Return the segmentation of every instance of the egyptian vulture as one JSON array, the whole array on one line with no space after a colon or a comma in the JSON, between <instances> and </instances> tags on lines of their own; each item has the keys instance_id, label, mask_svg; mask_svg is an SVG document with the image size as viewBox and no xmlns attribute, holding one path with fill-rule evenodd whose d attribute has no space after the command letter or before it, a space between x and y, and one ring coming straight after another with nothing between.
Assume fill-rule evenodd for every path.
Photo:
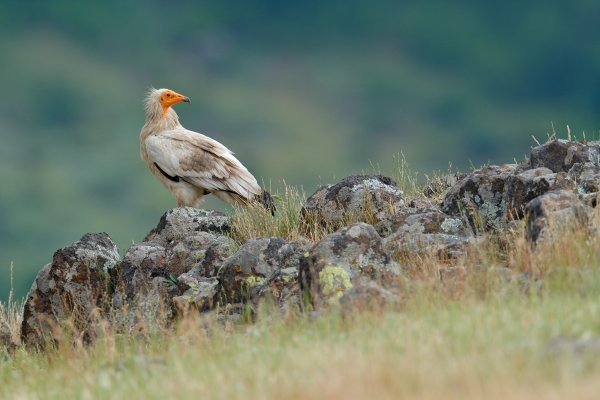
<instances>
[{"instance_id":1,"label":"egyptian vulture","mask_svg":"<svg viewBox=\"0 0 600 400\"><path fill-rule=\"evenodd\" d=\"M172 106L180 102L190 102L189 98L169 89L150 89L145 100L146 120L140 134L140 149L141 157L147 164L151 171L175 196L177 206L195 206L204 195L211 194L228 203L249 204L260 202L270 211L274 211L273 201L269 193L261 188L254 177L234 156L233 152L217 141L202 134L185 129L180 123L177 115Z\"/></svg>"}]
</instances>

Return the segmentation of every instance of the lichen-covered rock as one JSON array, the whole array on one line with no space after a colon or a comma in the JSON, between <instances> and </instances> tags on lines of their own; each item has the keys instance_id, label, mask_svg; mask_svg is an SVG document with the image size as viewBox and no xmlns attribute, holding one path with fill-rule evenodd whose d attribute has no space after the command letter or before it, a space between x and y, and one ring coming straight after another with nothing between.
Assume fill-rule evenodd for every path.
<instances>
[{"instance_id":1,"label":"lichen-covered rock","mask_svg":"<svg viewBox=\"0 0 600 400\"><path fill-rule=\"evenodd\" d=\"M159 328L170 321L177 311L187 311L188 305L199 310L203 310L214 302L214 290L208 290L210 279L215 277L221 261L234 252L235 244L231 238L220 234L226 225L226 217L209 211L186 208L179 208L168 211L161 219L157 227L146 237L146 241L130 247L121 264L115 279L119 286L113 300L114 307L123 315L118 315L120 328L129 329L143 325L150 328Z\"/></svg>"},{"instance_id":2,"label":"lichen-covered rock","mask_svg":"<svg viewBox=\"0 0 600 400\"><path fill-rule=\"evenodd\" d=\"M542 237L552 240L551 233L554 232L561 233L559 229L547 229L550 228L573 228L587 224L589 217L589 207L582 203L577 195L571 191L565 190L560 190L547 193L534 199L527 204L525 210L527 217L527 225L526 230L527 238L533 242L539 241Z\"/></svg>"},{"instance_id":3,"label":"lichen-covered rock","mask_svg":"<svg viewBox=\"0 0 600 400\"><path fill-rule=\"evenodd\" d=\"M324 185L308 198L301 212L304 220L316 220L319 224L339 227L351 220L362 220L366 222L374 219L379 221L392 214L400 207L404 206L404 194L397 186L396 182L391 178L379 175L358 175L346 177L335 185Z\"/></svg>"},{"instance_id":4,"label":"lichen-covered rock","mask_svg":"<svg viewBox=\"0 0 600 400\"><path fill-rule=\"evenodd\" d=\"M505 214L506 219L519 219L523 218L525 205L531 200L551 190L564 189L569 189L574 190L575 186L574 182L570 179L566 173L562 172L555 173L550 169L543 167L527 170L508 177L504 196Z\"/></svg>"},{"instance_id":5,"label":"lichen-covered rock","mask_svg":"<svg viewBox=\"0 0 600 400\"><path fill-rule=\"evenodd\" d=\"M279 237L270 237L251 240L243 244L238 251L223 262L219 271L218 277L221 288L221 298L230 303L250 300L254 301L266 295L271 296L281 307L291 307L293 303L299 304L300 299L298 294L297 281L298 270L301 258L308 249L308 243L302 242L289 242Z\"/></svg>"},{"instance_id":6,"label":"lichen-covered rock","mask_svg":"<svg viewBox=\"0 0 600 400\"><path fill-rule=\"evenodd\" d=\"M351 317L361 312L369 311L370 312L381 312L385 310L398 308L400 304L400 297L398 292L394 292L387 290L380 285L374 282L364 282L352 287L345 292L339 300L341 313L345 318Z\"/></svg>"},{"instance_id":7,"label":"lichen-covered rock","mask_svg":"<svg viewBox=\"0 0 600 400\"><path fill-rule=\"evenodd\" d=\"M236 247L235 243L231 238L224 236L219 236L215 240L204 252L198 265L186 272L178 276L177 283L180 294L173 298L173 303L177 310L181 314L185 314L192 310L202 312L212 308L218 303L217 295L219 292L220 287L217 276L223 262L229 257L234 254Z\"/></svg>"},{"instance_id":8,"label":"lichen-covered rock","mask_svg":"<svg viewBox=\"0 0 600 400\"><path fill-rule=\"evenodd\" d=\"M467 230L461 219L452 217L435 208L401 208L398 212L375 225L375 228L382 237L387 237L401 230L410 233L427 234L434 233L457 234L466 234Z\"/></svg>"},{"instance_id":9,"label":"lichen-covered rock","mask_svg":"<svg viewBox=\"0 0 600 400\"><path fill-rule=\"evenodd\" d=\"M485 166L470 173L449 189L442 204L442 211L452 216L464 216L475 231L492 229L499 230L505 226L506 214L506 208L505 192L508 179L514 174L517 164L506 164L501 166Z\"/></svg>"},{"instance_id":10,"label":"lichen-covered rock","mask_svg":"<svg viewBox=\"0 0 600 400\"><path fill-rule=\"evenodd\" d=\"M598 142L594 142L584 143L565 140L553 140L553 141L534 147L531 151L530 159L532 168L546 167L555 172L567 172L576 163L582 163L591 162L598 166L600 153L599 149Z\"/></svg>"},{"instance_id":11,"label":"lichen-covered rock","mask_svg":"<svg viewBox=\"0 0 600 400\"><path fill-rule=\"evenodd\" d=\"M580 193L595 193L599 191L600 187L600 167L590 162L582 163L574 164L572 168L569 171L569 175L576 183L577 191Z\"/></svg>"},{"instance_id":12,"label":"lichen-covered rock","mask_svg":"<svg viewBox=\"0 0 600 400\"><path fill-rule=\"evenodd\" d=\"M198 267L204 262L206 268L209 268L208 264L217 260L210 258L204 261L210 249L209 257L215 258L219 258L225 253L235 248L235 243L231 238L206 232L190 232L190 234L179 241L172 241L166 247L166 276L178 276L196 267Z\"/></svg>"},{"instance_id":13,"label":"lichen-covered rock","mask_svg":"<svg viewBox=\"0 0 600 400\"><path fill-rule=\"evenodd\" d=\"M302 301L298 278L300 261L310 246L307 244L302 243L300 248L294 254L294 265L281 268L275 278L270 281L267 287L264 288L261 293L268 293L270 297L276 301L282 313L287 314L301 311L302 307Z\"/></svg>"},{"instance_id":14,"label":"lichen-covered rock","mask_svg":"<svg viewBox=\"0 0 600 400\"><path fill-rule=\"evenodd\" d=\"M166 277L166 253L165 248L157 244L144 242L132 245L128 250L118 268L117 277L118 291L122 291L128 299L134 299L136 296L149 290L151 286L151 280L155 277Z\"/></svg>"},{"instance_id":15,"label":"lichen-covered rock","mask_svg":"<svg viewBox=\"0 0 600 400\"><path fill-rule=\"evenodd\" d=\"M525 205L533 199L547 192L561 189L570 190L575 190L575 183L566 172L557 172L542 166L523 170L522 165L509 164L509 165L483 167L468 174L448 191L442 205L442 211L454 216L460 216L466 219L475 232L486 230L504 230L512 220L523 218Z\"/></svg>"},{"instance_id":16,"label":"lichen-covered rock","mask_svg":"<svg viewBox=\"0 0 600 400\"><path fill-rule=\"evenodd\" d=\"M169 288L174 286L167 279L166 251L163 247L155 243L142 242L131 246L116 271L115 278L115 291L112 302L113 306L113 321L119 330L126 331L141 327L153 329L161 327L172 318L173 314L170 304Z\"/></svg>"},{"instance_id":17,"label":"lichen-covered rock","mask_svg":"<svg viewBox=\"0 0 600 400\"><path fill-rule=\"evenodd\" d=\"M207 311L215 306L217 301L217 295L219 291L219 283L217 278L211 278L201 277L194 273L187 272L178 277L178 282L188 288L182 295L173 297L173 303L179 314L185 315L191 310L199 312Z\"/></svg>"},{"instance_id":18,"label":"lichen-covered rock","mask_svg":"<svg viewBox=\"0 0 600 400\"><path fill-rule=\"evenodd\" d=\"M97 320L110 305L112 285L110 275L119 260L118 248L106 233L85 234L79 241L55 252L52 263L45 266L38 274L26 298L21 333L22 341L25 345L43 347L49 343L59 344L61 336L60 328L68 323L74 336L88 343L95 338Z\"/></svg>"},{"instance_id":19,"label":"lichen-covered rock","mask_svg":"<svg viewBox=\"0 0 600 400\"><path fill-rule=\"evenodd\" d=\"M415 209L405 208L392 216L376 225L377 230L384 238L384 249L388 254L405 256L416 253L427 254L434 254L443 259L450 258L456 258L464 253L466 246L473 236L460 218L454 218L436 209Z\"/></svg>"},{"instance_id":20,"label":"lichen-covered rock","mask_svg":"<svg viewBox=\"0 0 600 400\"><path fill-rule=\"evenodd\" d=\"M308 294L314 307L319 308L327 304L334 304L349 289L361 282L375 281L386 287L393 287L399 283L399 266L393 262L383 248L382 240L373 226L363 223L356 223L339 230L327 236L313 246L307 254L301 259L299 280L302 290Z\"/></svg>"},{"instance_id":21,"label":"lichen-covered rock","mask_svg":"<svg viewBox=\"0 0 600 400\"><path fill-rule=\"evenodd\" d=\"M212 233L216 235L223 235L229 232L229 218L224 214L216 211L199 209L188 207L179 207L167 211L161 218L157 226L145 237L144 242L154 242L159 244L166 248L168 244L174 241L180 242L188 236L198 232L205 232Z\"/></svg>"},{"instance_id":22,"label":"lichen-covered rock","mask_svg":"<svg viewBox=\"0 0 600 400\"><path fill-rule=\"evenodd\" d=\"M217 277L219 270L226 259L231 256L237 251L238 247L234 240L227 236L218 236L202 253L198 252L197 255L200 260L196 267L189 271L189 273L198 276L209 278Z\"/></svg>"},{"instance_id":23,"label":"lichen-covered rock","mask_svg":"<svg viewBox=\"0 0 600 400\"><path fill-rule=\"evenodd\" d=\"M568 174L571 180L575 182L576 186L576 190L582 200L586 204L593 207L596 207L598 194L600 187L600 167L592 162L588 162L584 163L577 163L573 165Z\"/></svg>"}]
</instances>

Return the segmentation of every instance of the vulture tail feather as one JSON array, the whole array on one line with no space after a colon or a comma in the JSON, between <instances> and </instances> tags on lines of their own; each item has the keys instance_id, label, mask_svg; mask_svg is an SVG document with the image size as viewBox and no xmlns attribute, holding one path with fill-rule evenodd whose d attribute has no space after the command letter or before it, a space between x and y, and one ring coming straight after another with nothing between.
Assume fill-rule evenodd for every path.
<instances>
[{"instance_id":1,"label":"vulture tail feather","mask_svg":"<svg viewBox=\"0 0 600 400\"><path fill-rule=\"evenodd\" d=\"M273 199L273 198L268 191L264 190L263 190L261 194L256 197L257 201L262 205L269 211L270 211L272 215L275 215L276 207L275 203Z\"/></svg>"}]
</instances>

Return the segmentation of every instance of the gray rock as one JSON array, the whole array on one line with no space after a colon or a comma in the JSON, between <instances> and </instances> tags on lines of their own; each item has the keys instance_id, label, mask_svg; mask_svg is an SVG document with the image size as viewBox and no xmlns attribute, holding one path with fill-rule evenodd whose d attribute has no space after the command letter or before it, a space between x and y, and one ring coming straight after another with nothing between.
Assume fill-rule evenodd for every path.
<instances>
[{"instance_id":1,"label":"gray rock","mask_svg":"<svg viewBox=\"0 0 600 400\"><path fill-rule=\"evenodd\" d=\"M216 304L217 299L217 295L219 291L219 281L215 278L200 277L192 272L182 274L177 280L188 288L182 295L173 297L173 303L179 314L185 315L192 310L199 312L203 312L213 308Z\"/></svg>"},{"instance_id":2,"label":"gray rock","mask_svg":"<svg viewBox=\"0 0 600 400\"><path fill-rule=\"evenodd\" d=\"M194 268L194 273L198 276L209 278L217 277L220 268L224 261L238 250L238 246L232 238L225 236L219 236L212 244L207 247L201 260L197 267Z\"/></svg>"},{"instance_id":3,"label":"gray rock","mask_svg":"<svg viewBox=\"0 0 600 400\"><path fill-rule=\"evenodd\" d=\"M327 236L313 246L307 254L301 260L299 277L301 288L309 297L314 307L318 309L327 304L335 304L344 293L354 286L362 282L374 281L388 288L398 285L400 277L398 265L392 261L383 248L382 240L373 226L363 223L356 223L339 230Z\"/></svg>"},{"instance_id":4,"label":"gray rock","mask_svg":"<svg viewBox=\"0 0 600 400\"><path fill-rule=\"evenodd\" d=\"M387 290L375 282L365 282L352 287L345 292L339 300L341 313L343 317L348 318L365 311L374 312L381 312L385 310L398 308L400 304L400 297L398 293Z\"/></svg>"},{"instance_id":5,"label":"gray rock","mask_svg":"<svg viewBox=\"0 0 600 400\"><path fill-rule=\"evenodd\" d=\"M266 295L270 296L282 307L292 306L289 301L299 303L297 284L297 275L301 257L308 249L308 243L302 242L289 242L281 238L272 237L251 240L243 244L237 252L224 261L218 273L218 277L221 288L221 297L229 303L244 302L249 300L254 302L258 299Z\"/></svg>"},{"instance_id":6,"label":"gray rock","mask_svg":"<svg viewBox=\"0 0 600 400\"><path fill-rule=\"evenodd\" d=\"M79 337L85 342L91 342L95 337L97 318L103 316L110 305L112 291L111 272L120 260L116 245L106 233L85 234L79 241L55 252L52 263L45 266L38 274L26 298L21 333L22 342L29 346L36 346L41 348L50 343L59 344L61 339L60 328L68 324L75 338Z\"/></svg>"},{"instance_id":7,"label":"gray rock","mask_svg":"<svg viewBox=\"0 0 600 400\"><path fill-rule=\"evenodd\" d=\"M118 268L116 281L118 285L117 289L125 294L128 299L133 299L138 295L146 292L151 288L151 279L158 276L165 277L167 268L166 261L166 253L165 248L157 244L144 242L132 245L128 250Z\"/></svg>"},{"instance_id":8,"label":"gray rock","mask_svg":"<svg viewBox=\"0 0 600 400\"><path fill-rule=\"evenodd\" d=\"M188 207L182 207L169 210L162 216L157 226L145 237L144 242L154 242L159 244L166 248L168 244L174 241L180 242L195 232L205 232L212 233L216 235L223 235L229 232L229 218L222 213L216 211L199 209Z\"/></svg>"},{"instance_id":9,"label":"gray rock","mask_svg":"<svg viewBox=\"0 0 600 400\"><path fill-rule=\"evenodd\" d=\"M296 313L302 310L302 299L299 287L299 270L300 260L310 247L308 244L303 244L299 251L295 253L294 261L294 265L281 269L275 278L270 281L268 286L262 291L269 294L270 297L276 301L282 314Z\"/></svg>"},{"instance_id":10,"label":"gray rock","mask_svg":"<svg viewBox=\"0 0 600 400\"><path fill-rule=\"evenodd\" d=\"M546 167L555 172L567 172L576 163L583 163L590 162L598 166L600 153L599 149L598 142L581 143L564 140L555 140L550 142L537 146L532 149L530 158L532 168Z\"/></svg>"},{"instance_id":11,"label":"gray rock","mask_svg":"<svg viewBox=\"0 0 600 400\"><path fill-rule=\"evenodd\" d=\"M372 219L379 221L392 214L400 207L404 206L404 194L397 186L396 182L391 178L379 175L357 175L347 177L334 185L324 185L308 198L301 212L304 220L309 221L316 219L317 223L328 226L339 227L344 225L350 220L362 220L370 223Z\"/></svg>"},{"instance_id":12,"label":"gray rock","mask_svg":"<svg viewBox=\"0 0 600 400\"><path fill-rule=\"evenodd\" d=\"M388 254L398 256L407 256L413 254L434 254L442 259L451 258L456 258L464 253L466 247L472 238L472 234L461 219L451 217L436 209L404 209L391 217L377 224L376 228L384 238L384 249Z\"/></svg>"},{"instance_id":13,"label":"gray rock","mask_svg":"<svg viewBox=\"0 0 600 400\"><path fill-rule=\"evenodd\" d=\"M463 216L475 231L494 229L499 230L505 226L506 218L506 198L504 194L507 186L507 181L514 173L516 169L516 164L507 164L500 166L486 166L469 173L448 191L442 205L442 211L452 216Z\"/></svg>"},{"instance_id":14,"label":"gray rock","mask_svg":"<svg viewBox=\"0 0 600 400\"><path fill-rule=\"evenodd\" d=\"M543 167L533 169L527 170L508 177L504 195L505 213L505 219L519 219L523 218L525 205L533 199L551 190L564 189L575 190L575 185L565 172L554 173L551 169Z\"/></svg>"},{"instance_id":15,"label":"gray rock","mask_svg":"<svg viewBox=\"0 0 600 400\"><path fill-rule=\"evenodd\" d=\"M582 164L586 166L581 172L578 177L577 182L578 191L584 193L597 193L600 188L600 167Z\"/></svg>"},{"instance_id":16,"label":"gray rock","mask_svg":"<svg viewBox=\"0 0 600 400\"><path fill-rule=\"evenodd\" d=\"M229 255L236 246L234 241L230 238L226 236L221 236L205 232L193 232L179 241L173 241L168 244L166 248L166 270L167 276L178 276L204 264L204 269L209 269L209 264L213 264L225 254ZM206 259L208 250L209 258Z\"/></svg>"},{"instance_id":17,"label":"gray rock","mask_svg":"<svg viewBox=\"0 0 600 400\"><path fill-rule=\"evenodd\" d=\"M463 217L475 232L480 232L484 230L503 230L507 228L512 220L523 218L525 206L528 202L545 193L556 190L575 190L575 182L564 172L554 172L550 169L545 167L538 167L524 171L513 164L500 166L489 166L481 168L470 173L449 190L442 205L442 210L450 215Z\"/></svg>"},{"instance_id":18,"label":"gray rock","mask_svg":"<svg viewBox=\"0 0 600 400\"><path fill-rule=\"evenodd\" d=\"M179 291L182 294L173 298L173 303L179 313L185 315L191 311L202 312L206 311L217 305L220 286L217 277L219 270L226 259L235 253L236 246L234 241L230 238L225 236L219 236L215 240L204 252L198 265L187 272L183 273L177 278Z\"/></svg>"},{"instance_id":19,"label":"gray rock","mask_svg":"<svg viewBox=\"0 0 600 400\"><path fill-rule=\"evenodd\" d=\"M141 324L150 329L159 329L170 322L177 312L187 312L191 308L201 311L214 304L215 290L216 285L212 285L221 262L235 250L235 243L231 238L218 234L221 229L213 229L217 224L208 223L206 218L213 222L214 213L190 208L177 208L164 214L159 225L147 237L147 241L131 246L121 264L116 277L119 290L114 294L113 303L117 314L119 330L137 329Z\"/></svg>"},{"instance_id":20,"label":"gray rock","mask_svg":"<svg viewBox=\"0 0 600 400\"><path fill-rule=\"evenodd\" d=\"M586 224L589 219L589 207L582 203L576 194L567 190L558 190L547 193L532 200L526 205L525 210L527 217L526 237L533 242L538 241L541 237L545 237L551 240L551 235L553 230L547 228L554 227L575 227L574 224Z\"/></svg>"},{"instance_id":21,"label":"gray rock","mask_svg":"<svg viewBox=\"0 0 600 400\"><path fill-rule=\"evenodd\" d=\"M128 332L141 328L153 330L160 329L174 316L170 303L169 288L175 285L167 280L166 250L161 246L155 243L149 243L143 242L130 247L116 271L115 278L116 286L112 301L113 305L113 322L118 330Z\"/></svg>"},{"instance_id":22,"label":"gray rock","mask_svg":"<svg viewBox=\"0 0 600 400\"><path fill-rule=\"evenodd\" d=\"M591 162L587 162L585 163L577 163L573 165L568 174L571 179L576 183L576 189L579 194L581 199L587 204L596 208L598 192L600 189L600 167Z\"/></svg>"},{"instance_id":23,"label":"gray rock","mask_svg":"<svg viewBox=\"0 0 600 400\"><path fill-rule=\"evenodd\" d=\"M461 219L452 217L434 208L403 208L375 225L375 228L382 237L387 237L401 230L406 232L422 234L434 233L457 234L467 234L467 229Z\"/></svg>"}]
</instances>

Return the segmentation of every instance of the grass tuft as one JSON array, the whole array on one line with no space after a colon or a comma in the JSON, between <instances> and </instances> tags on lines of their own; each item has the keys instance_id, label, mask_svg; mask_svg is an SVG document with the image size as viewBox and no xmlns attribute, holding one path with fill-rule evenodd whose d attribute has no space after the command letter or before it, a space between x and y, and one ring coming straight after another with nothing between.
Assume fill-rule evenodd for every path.
<instances>
[{"instance_id":1,"label":"grass tuft","mask_svg":"<svg viewBox=\"0 0 600 400\"><path fill-rule=\"evenodd\" d=\"M315 239L321 235L321 229L312 230L302 224L300 220L301 210L306 197L303 191L284 183L283 193L276 193L273 197L276 203L277 210L274 215L260 205L242 206L234 206L233 216L231 216L232 238L240 244L252 239L263 237L281 237L287 240L301 240L310 237Z\"/></svg>"},{"instance_id":2,"label":"grass tuft","mask_svg":"<svg viewBox=\"0 0 600 400\"><path fill-rule=\"evenodd\" d=\"M0 337L4 334L4 340L10 343L3 343L0 339L0 350L4 344L5 347L11 343L18 343L19 340L23 309L23 301L14 299L13 280L13 265L11 262L10 271L10 282L11 282L8 300L5 302L0 301Z\"/></svg>"}]
</instances>

